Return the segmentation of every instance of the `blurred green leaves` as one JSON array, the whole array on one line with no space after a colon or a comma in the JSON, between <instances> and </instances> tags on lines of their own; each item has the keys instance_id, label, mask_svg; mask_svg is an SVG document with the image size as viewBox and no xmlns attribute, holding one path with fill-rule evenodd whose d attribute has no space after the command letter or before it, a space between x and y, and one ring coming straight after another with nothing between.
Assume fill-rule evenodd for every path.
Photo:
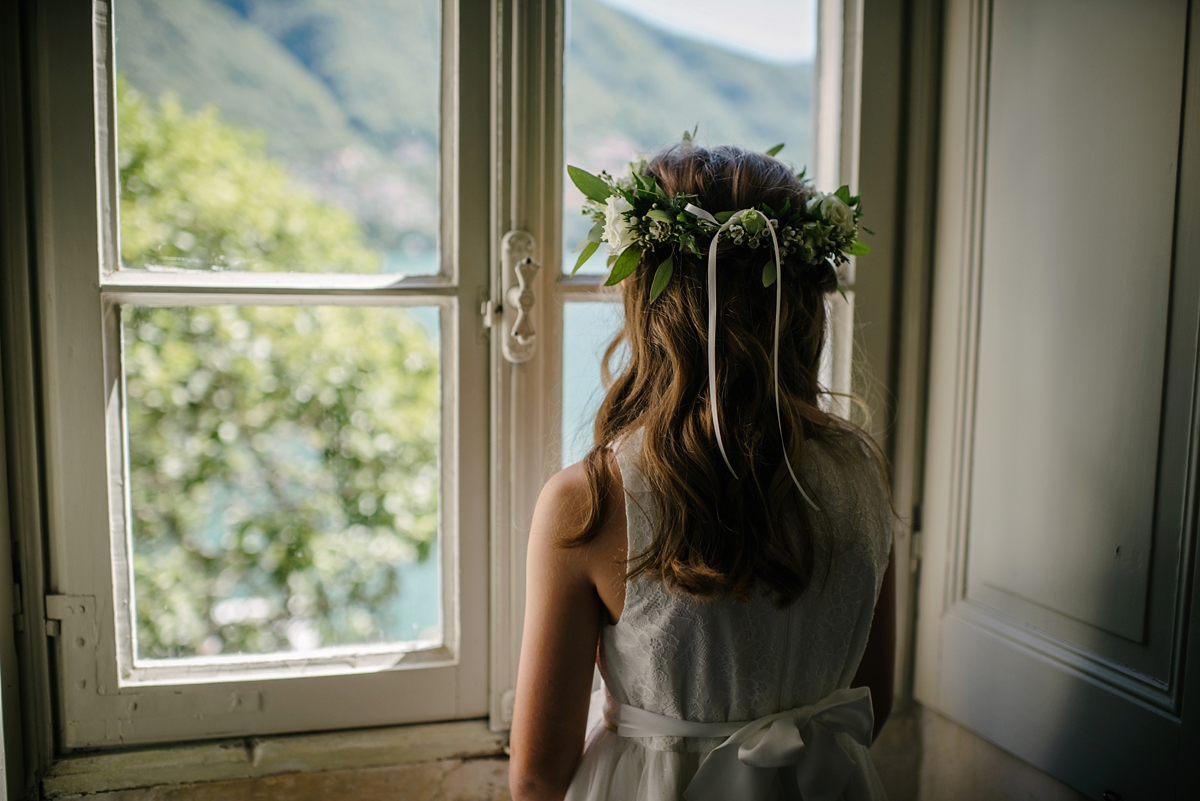
<instances>
[{"instance_id":1,"label":"blurred green leaves","mask_svg":"<svg viewBox=\"0 0 1200 801\"><path fill-rule=\"evenodd\" d=\"M403 566L433 554L438 532L440 391L435 311L379 307L216 306L155 308L126 306L122 309L131 528L139 658L166 658L223 653L258 653L438 636L437 631L405 631L396 609ZM221 121L212 108L187 116L167 97L154 109L119 82L122 256L129 266L211 260L241 260L244 269L288 270L299 264L353 265L358 272L379 267L353 219L314 199L264 154L253 136Z\"/></svg>"},{"instance_id":2,"label":"blurred green leaves","mask_svg":"<svg viewBox=\"0 0 1200 801\"><path fill-rule=\"evenodd\" d=\"M290 177L284 165L265 156L263 137L222 122L216 109L211 106L189 116L171 94L164 95L155 109L118 75L121 253L124 267L165 266L270 271L379 272L380 254L364 246L358 223L345 211L322 201Z\"/></svg>"}]
</instances>

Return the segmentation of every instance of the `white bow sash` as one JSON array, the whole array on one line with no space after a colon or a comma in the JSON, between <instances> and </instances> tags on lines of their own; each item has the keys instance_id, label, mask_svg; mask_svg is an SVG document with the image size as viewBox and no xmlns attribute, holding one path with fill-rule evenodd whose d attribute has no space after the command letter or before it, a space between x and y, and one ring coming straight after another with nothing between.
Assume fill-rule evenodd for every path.
<instances>
[{"instance_id":1,"label":"white bow sash","mask_svg":"<svg viewBox=\"0 0 1200 801\"><path fill-rule=\"evenodd\" d=\"M836 801L855 771L856 762L838 740L837 733L845 733L864 746L869 746L873 727L873 716L869 688L839 689L815 704L770 715L751 722L701 723L675 719L616 702L609 698L604 712L609 728L626 737L669 736L703 738L728 737L707 755L684 793L685 801L755 801L766 798L782 771L791 771L804 801Z\"/></svg>"}]
</instances>

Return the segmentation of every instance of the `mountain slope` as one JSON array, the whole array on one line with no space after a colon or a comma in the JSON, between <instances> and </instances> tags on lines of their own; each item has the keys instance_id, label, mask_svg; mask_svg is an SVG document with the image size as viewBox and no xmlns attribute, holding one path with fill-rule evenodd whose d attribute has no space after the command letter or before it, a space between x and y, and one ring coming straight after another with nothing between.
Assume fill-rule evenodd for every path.
<instances>
[{"instance_id":1,"label":"mountain slope","mask_svg":"<svg viewBox=\"0 0 1200 801\"><path fill-rule=\"evenodd\" d=\"M415 138L436 147L439 77L434 66L439 46L437 5L429 0L358 0L350 6L334 0L125 0L117 5L118 65L134 87L153 97L173 90L187 109L214 102L226 120L266 132L271 150L287 157L307 159L362 140L386 151ZM620 132L646 147L674 142L682 129L700 123L701 140L766 147L786 138L793 159L807 158L812 79L811 65L780 66L757 61L659 30L595 0L570 2L566 140L582 142Z\"/></svg>"},{"instance_id":2,"label":"mountain slope","mask_svg":"<svg viewBox=\"0 0 1200 801\"><path fill-rule=\"evenodd\" d=\"M270 151L290 161L313 161L332 150L358 141L337 98L310 70L269 35L212 0L123 0L115 4L116 68L125 75L132 87L155 100L164 93L173 92L188 111L210 104L217 105L224 120L266 133Z\"/></svg>"},{"instance_id":3,"label":"mountain slope","mask_svg":"<svg viewBox=\"0 0 1200 801\"><path fill-rule=\"evenodd\" d=\"M214 104L225 121L264 133L268 153L285 161L294 175L325 199L346 209L359 220L370 246L387 254L388 269L411 272L431 269L437 246L440 24L437 0L118 0L116 7L117 66L132 87L153 99L172 91L187 111ZM784 66L761 62L654 28L597 0L571 0L568 5L564 137L567 160L594 170L618 168L634 150L653 151L678 141L681 132L698 124L701 143L734 143L762 149L786 140L785 158L804 165L810 150L812 65ZM567 214L567 239L579 239L577 215ZM576 209L579 199L568 186L567 207Z\"/></svg>"},{"instance_id":4,"label":"mountain slope","mask_svg":"<svg viewBox=\"0 0 1200 801\"><path fill-rule=\"evenodd\" d=\"M712 144L735 143L762 150L786 139L789 156L803 163L809 155L812 70L809 64L783 66L761 62L653 28L596 0L574 0L570 9L566 88L567 126L564 134L568 149L621 132L642 148L652 150L677 142L682 131L698 124L700 141Z\"/></svg>"},{"instance_id":5,"label":"mountain slope","mask_svg":"<svg viewBox=\"0 0 1200 801\"><path fill-rule=\"evenodd\" d=\"M435 0L355 0L351 14L341 0L220 0L282 45L334 94L352 125L377 147L390 150L406 140L419 139L436 147L440 88L439 62L440 46L439 3Z\"/></svg>"}]
</instances>

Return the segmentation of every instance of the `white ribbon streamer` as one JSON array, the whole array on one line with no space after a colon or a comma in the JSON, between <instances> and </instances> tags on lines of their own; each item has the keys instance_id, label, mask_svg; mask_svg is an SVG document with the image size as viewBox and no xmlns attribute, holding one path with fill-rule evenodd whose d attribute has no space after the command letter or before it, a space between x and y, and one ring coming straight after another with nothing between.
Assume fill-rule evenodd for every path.
<instances>
[{"instance_id":1,"label":"white ribbon streamer","mask_svg":"<svg viewBox=\"0 0 1200 801\"><path fill-rule=\"evenodd\" d=\"M679 720L614 701L605 688L604 720L607 727L623 737L667 736L701 738L727 738L706 756L683 794L686 801L756 801L767 797L781 770L791 773L804 801L832 801L839 798L855 769L856 761L838 735L845 735L863 746L869 746L873 727L873 713L869 688L839 689L815 704L770 715L751 722L725 722L707 723Z\"/></svg>"},{"instance_id":2,"label":"white ribbon streamer","mask_svg":"<svg viewBox=\"0 0 1200 801\"><path fill-rule=\"evenodd\" d=\"M753 213L762 218L771 237L773 247L776 277L775 319L772 362L774 390L778 429L783 450L783 457L791 478L804 499L814 510L821 511L802 486L790 461L783 429L779 385L779 354L781 307L783 274L779 247L775 231L766 215L757 209L746 209L732 215L724 224L720 224L710 213L690 203L685 206L685 212L720 226L710 242L708 256L708 340L707 347L710 405L716 440L723 459L734 478L738 478L724 447L719 419L717 395L716 357L717 305L717 248L719 236L730 227L743 219L746 213Z\"/></svg>"}]
</instances>

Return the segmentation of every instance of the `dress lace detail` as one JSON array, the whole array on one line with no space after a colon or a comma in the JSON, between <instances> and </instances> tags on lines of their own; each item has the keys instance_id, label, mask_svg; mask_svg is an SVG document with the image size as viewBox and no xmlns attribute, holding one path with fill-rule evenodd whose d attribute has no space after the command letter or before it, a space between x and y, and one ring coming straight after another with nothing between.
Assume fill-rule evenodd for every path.
<instances>
[{"instance_id":1,"label":"dress lace detail","mask_svg":"<svg viewBox=\"0 0 1200 801\"><path fill-rule=\"evenodd\" d=\"M823 511L814 524L824 526L821 539L831 548L828 574L788 608L778 609L765 591L745 603L698 600L670 593L662 582L642 575L628 581L621 620L601 632L600 669L613 700L672 718L705 723L754 720L777 712L814 703L851 682L862 656L891 543L891 516L887 493L868 447L849 431L831 442L811 441L799 472ZM669 737L623 738L597 725L589 735L585 755L567 796L568 801L611 799L676 799L706 754L723 740ZM629 554L636 555L649 544L658 523L657 506L636 463L641 439L636 434L617 446L617 459L625 487ZM884 797L864 748L862 774L843 797L879 799Z\"/></svg>"}]
</instances>

